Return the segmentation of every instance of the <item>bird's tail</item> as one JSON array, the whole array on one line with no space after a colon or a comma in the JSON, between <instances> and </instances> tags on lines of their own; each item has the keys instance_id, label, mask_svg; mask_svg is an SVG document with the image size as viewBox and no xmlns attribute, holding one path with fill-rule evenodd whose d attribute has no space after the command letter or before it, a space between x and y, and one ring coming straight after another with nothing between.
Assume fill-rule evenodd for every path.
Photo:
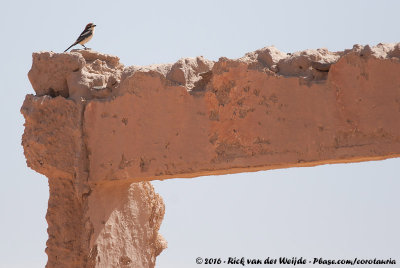
<instances>
[{"instance_id":1,"label":"bird's tail","mask_svg":"<svg viewBox=\"0 0 400 268\"><path fill-rule=\"evenodd\" d=\"M75 46L77 43L76 42L73 44L64 51L64 52L68 51L71 47Z\"/></svg>"}]
</instances>

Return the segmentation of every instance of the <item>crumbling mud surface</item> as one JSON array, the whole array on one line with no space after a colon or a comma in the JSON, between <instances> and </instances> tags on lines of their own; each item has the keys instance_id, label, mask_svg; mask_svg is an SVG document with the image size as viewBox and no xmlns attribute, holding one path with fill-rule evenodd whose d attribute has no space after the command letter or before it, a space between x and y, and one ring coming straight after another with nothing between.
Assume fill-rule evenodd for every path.
<instances>
[{"instance_id":1,"label":"crumbling mud surface","mask_svg":"<svg viewBox=\"0 0 400 268\"><path fill-rule=\"evenodd\" d=\"M49 238L46 251L49 257L47 267L154 267L156 257L168 245L158 232L164 213L164 203L148 181L178 177L190 177L332 163L345 163L399 157L400 151L400 44L380 44L375 47L356 45L351 49L339 52L330 52L325 49L309 50L286 54L273 47L268 47L249 53L238 59L220 58L216 63L202 57L182 59L173 64L124 67L118 57L87 50L74 50L70 53L39 52L33 54L33 64L28 76L37 95L27 95L21 110L25 118L25 130L22 141L28 166L49 177L50 195L47 217Z\"/></svg>"}]
</instances>

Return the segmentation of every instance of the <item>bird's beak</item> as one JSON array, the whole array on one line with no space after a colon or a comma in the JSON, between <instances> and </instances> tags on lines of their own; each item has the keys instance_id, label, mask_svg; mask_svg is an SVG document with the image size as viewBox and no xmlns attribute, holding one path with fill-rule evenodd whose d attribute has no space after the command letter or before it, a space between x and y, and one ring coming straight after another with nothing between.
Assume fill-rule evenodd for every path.
<instances>
[{"instance_id":1,"label":"bird's beak","mask_svg":"<svg viewBox=\"0 0 400 268\"><path fill-rule=\"evenodd\" d=\"M93 25L93 27L96 27L98 25Z\"/></svg>"}]
</instances>

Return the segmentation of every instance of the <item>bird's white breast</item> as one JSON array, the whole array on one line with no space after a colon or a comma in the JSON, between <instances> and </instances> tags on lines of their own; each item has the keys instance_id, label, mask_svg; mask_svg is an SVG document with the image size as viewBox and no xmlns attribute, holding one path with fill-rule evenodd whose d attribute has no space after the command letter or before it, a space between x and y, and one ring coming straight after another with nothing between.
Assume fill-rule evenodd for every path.
<instances>
[{"instance_id":1,"label":"bird's white breast","mask_svg":"<svg viewBox=\"0 0 400 268\"><path fill-rule=\"evenodd\" d=\"M92 33L89 37L81 41L80 44L85 44L91 40L93 36L94 32L94 27L91 29Z\"/></svg>"}]
</instances>

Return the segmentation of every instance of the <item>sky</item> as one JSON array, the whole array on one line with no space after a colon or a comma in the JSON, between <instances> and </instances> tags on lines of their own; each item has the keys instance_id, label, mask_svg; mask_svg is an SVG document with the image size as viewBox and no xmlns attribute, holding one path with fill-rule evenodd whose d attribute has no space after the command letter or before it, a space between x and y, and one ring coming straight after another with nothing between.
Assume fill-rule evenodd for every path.
<instances>
[{"instance_id":1,"label":"sky","mask_svg":"<svg viewBox=\"0 0 400 268\"><path fill-rule=\"evenodd\" d=\"M332 51L344 50L358 44L394 43L399 41L399 18L400 2L396 0L374 1L318 1L314 0L252 1L219 0L185 1L100 1L0 0L0 47L1 55L0 72L2 97L0 101L0 162L2 171L0 193L0 268L44 267L47 257L44 251L47 235L45 218L48 196L47 178L27 168L21 144L24 120L19 111L26 94L34 93L27 77L32 62L31 53L37 51L61 52L74 42L87 23L93 22L97 25L95 36L87 46L100 52L117 55L126 66L176 62L179 58L201 56L217 61L219 57L238 58L248 52L274 44L280 51L293 52L306 49L327 48ZM216 258L240 257L264 259L268 257L341 258L395 258L400 264L400 201L399 158L382 161L318 166L310 168L295 168L221 176L213 176L190 179L174 179L154 182L155 189L165 200L166 214L160 231L170 246L158 257L156 268L200 267L195 258Z\"/></svg>"}]
</instances>

